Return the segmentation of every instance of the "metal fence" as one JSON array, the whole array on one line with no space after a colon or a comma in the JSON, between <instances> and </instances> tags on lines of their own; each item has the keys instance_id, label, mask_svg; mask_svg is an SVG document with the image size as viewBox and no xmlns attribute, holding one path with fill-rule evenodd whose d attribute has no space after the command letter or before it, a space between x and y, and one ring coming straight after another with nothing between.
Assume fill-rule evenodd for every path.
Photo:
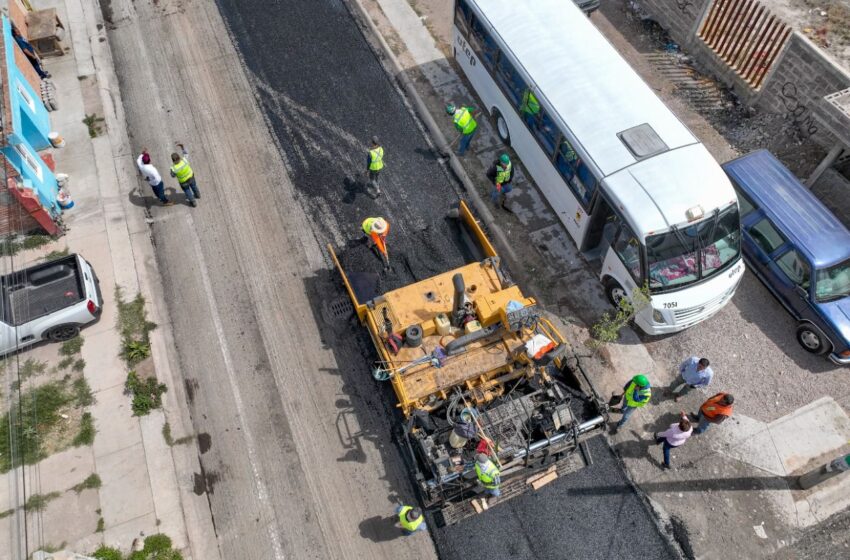
<instances>
[{"instance_id":1,"label":"metal fence","mask_svg":"<svg viewBox=\"0 0 850 560\"><path fill-rule=\"evenodd\" d=\"M757 0L714 0L697 34L707 45L713 51L753 89L758 90L761 86L767 73L787 42L792 29L779 19Z\"/></svg>"}]
</instances>

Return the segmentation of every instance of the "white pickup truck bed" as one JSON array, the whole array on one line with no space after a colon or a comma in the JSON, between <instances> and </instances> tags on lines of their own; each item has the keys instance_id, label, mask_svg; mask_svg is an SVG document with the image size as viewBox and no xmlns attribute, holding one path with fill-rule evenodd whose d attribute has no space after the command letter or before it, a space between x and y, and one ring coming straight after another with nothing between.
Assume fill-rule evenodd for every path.
<instances>
[{"instance_id":1,"label":"white pickup truck bed","mask_svg":"<svg viewBox=\"0 0 850 560\"><path fill-rule=\"evenodd\" d=\"M97 278L89 263L79 255L74 254L59 259L37 265L0 277L0 354L6 354L27 345L43 340L67 340L78 334L80 327L97 319L101 313L103 302L99 291Z\"/></svg>"}]
</instances>

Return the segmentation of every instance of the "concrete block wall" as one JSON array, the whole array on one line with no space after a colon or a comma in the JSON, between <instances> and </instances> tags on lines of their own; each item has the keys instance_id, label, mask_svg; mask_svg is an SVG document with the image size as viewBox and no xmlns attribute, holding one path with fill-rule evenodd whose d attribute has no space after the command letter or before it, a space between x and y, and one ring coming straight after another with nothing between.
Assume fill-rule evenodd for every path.
<instances>
[{"instance_id":1,"label":"concrete block wall","mask_svg":"<svg viewBox=\"0 0 850 560\"><path fill-rule=\"evenodd\" d=\"M670 35L673 40L683 47L689 47L696 35L697 26L702 19L710 0L638 0L640 6L644 8Z\"/></svg>"},{"instance_id":2,"label":"concrete block wall","mask_svg":"<svg viewBox=\"0 0 850 560\"><path fill-rule=\"evenodd\" d=\"M699 69L715 77L733 89L743 103L783 116L793 122L804 139L809 139L828 149L836 143L836 137L831 130L847 130L847 124L841 124L840 115L828 109L822 99L825 95L850 87L850 74L828 55L803 35L795 31L775 61L760 89L756 92L697 36L697 32L710 7L711 0L638 0L640 6L670 34L692 58Z\"/></svg>"},{"instance_id":3,"label":"concrete block wall","mask_svg":"<svg viewBox=\"0 0 850 560\"><path fill-rule=\"evenodd\" d=\"M776 63L768 80L762 88L755 103L759 108L779 114L794 122L802 138L810 138L825 148L831 148L837 139L823 123L824 119L835 121L839 116L828 109L822 99L826 95L850 87L850 74L802 34L794 32L791 36L784 52ZM846 128L838 124L835 129Z\"/></svg>"}]
</instances>

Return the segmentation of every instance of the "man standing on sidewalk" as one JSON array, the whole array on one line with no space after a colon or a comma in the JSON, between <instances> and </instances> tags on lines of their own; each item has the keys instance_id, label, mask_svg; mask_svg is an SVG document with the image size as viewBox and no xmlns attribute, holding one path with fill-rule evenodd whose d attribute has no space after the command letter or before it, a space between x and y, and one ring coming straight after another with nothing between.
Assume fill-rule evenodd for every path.
<instances>
[{"instance_id":1,"label":"man standing on sidewalk","mask_svg":"<svg viewBox=\"0 0 850 560\"><path fill-rule=\"evenodd\" d=\"M711 424L719 424L723 422L732 415L734 399L732 395L722 392L715 395L704 402L700 408L697 418L699 425L694 431L696 435L700 434L707 430Z\"/></svg>"},{"instance_id":2,"label":"man standing on sidewalk","mask_svg":"<svg viewBox=\"0 0 850 560\"><path fill-rule=\"evenodd\" d=\"M468 148L477 129L477 123L472 114L474 107L456 107L453 103L449 103L446 107L447 114L452 115L454 124L460 135L460 142L457 155L463 156Z\"/></svg>"},{"instance_id":3,"label":"man standing on sidewalk","mask_svg":"<svg viewBox=\"0 0 850 560\"><path fill-rule=\"evenodd\" d=\"M698 388L707 387L712 380L714 375L707 358L699 358L695 355L687 359L680 365L679 372L679 377L674 381L672 393L676 402L684 393L693 388Z\"/></svg>"},{"instance_id":4,"label":"man standing on sidewalk","mask_svg":"<svg viewBox=\"0 0 850 560\"><path fill-rule=\"evenodd\" d=\"M380 173L384 166L383 158L384 156L384 150L379 144L377 136L373 136L371 140L371 147L368 153L367 166L368 182L366 187L370 197L377 199L381 193L378 181Z\"/></svg>"},{"instance_id":5,"label":"man standing on sidewalk","mask_svg":"<svg viewBox=\"0 0 850 560\"><path fill-rule=\"evenodd\" d=\"M146 147L136 160L137 166L140 172L151 187L155 195L166 207L174 204L165 194L163 181L159 172L151 163L151 159Z\"/></svg>"},{"instance_id":6,"label":"man standing on sidewalk","mask_svg":"<svg viewBox=\"0 0 850 560\"><path fill-rule=\"evenodd\" d=\"M643 407L650 402L651 396L651 389L649 381L646 375L640 374L635 376L624 385L622 408L620 410L622 417L616 426L612 433L616 434L619 429L625 424L636 409Z\"/></svg>"},{"instance_id":7,"label":"man standing on sidewalk","mask_svg":"<svg viewBox=\"0 0 850 560\"><path fill-rule=\"evenodd\" d=\"M200 193L195 180L193 171L188 162L188 153L183 144L177 144L181 151L182 155L173 152L171 156L173 164L170 169L170 173L172 177L176 177L190 205L194 208L197 204L196 199L200 199Z\"/></svg>"},{"instance_id":8,"label":"man standing on sidewalk","mask_svg":"<svg viewBox=\"0 0 850 560\"><path fill-rule=\"evenodd\" d=\"M511 185L513 176L512 164L509 155L505 153L495 162L487 172L487 176L494 185L494 189L491 193L491 197L492 201L503 209L508 210L505 205L506 201L506 195L512 191Z\"/></svg>"}]
</instances>

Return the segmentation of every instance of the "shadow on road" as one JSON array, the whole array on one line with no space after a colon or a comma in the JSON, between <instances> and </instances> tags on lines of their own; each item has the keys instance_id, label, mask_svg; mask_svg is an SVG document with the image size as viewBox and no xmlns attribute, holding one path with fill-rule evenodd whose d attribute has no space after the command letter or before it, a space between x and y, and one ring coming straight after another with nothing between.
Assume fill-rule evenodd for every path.
<instances>
[{"instance_id":1,"label":"shadow on road","mask_svg":"<svg viewBox=\"0 0 850 560\"><path fill-rule=\"evenodd\" d=\"M695 492L718 491L736 491L771 490L786 491L796 488L796 476L773 476L769 477L742 477L646 482L639 485L641 490L647 493L660 492ZM571 494L600 496L609 495L618 495L628 491L628 487L624 485L614 485L610 486L595 486L573 489Z\"/></svg>"},{"instance_id":2,"label":"shadow on road","mask_svg":"<svg viewBox=\"0 0 850 560\"><path fill-rule=\"evenodd\" d=\"M396 527L397 517L395 516L385 517L375 516L364 520L359 524L360 534L362 538L368 539L374 542L385 542L394 540L403 536L400 529Z\"/></svg>"}]
</instances>

